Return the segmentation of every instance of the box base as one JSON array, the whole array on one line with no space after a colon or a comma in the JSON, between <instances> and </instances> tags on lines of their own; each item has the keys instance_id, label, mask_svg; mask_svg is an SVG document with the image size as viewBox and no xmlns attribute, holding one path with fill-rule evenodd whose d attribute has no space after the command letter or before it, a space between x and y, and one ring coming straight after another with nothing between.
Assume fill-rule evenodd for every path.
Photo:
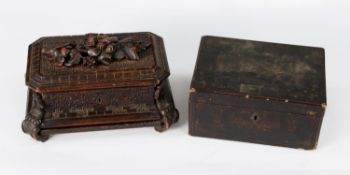
<instances>
[{"instance_id":1,"label":"box base","mask_svg":"<svg viewBox=\"0 0 350 175\"><path fill-rule=\"evenodd\" d=\"M277 111L272 111L262 108L258 108L259 105L247 105L251 107L220 105L208 102L196 102L190 101L189 112L189 134L193 136L197 136L230 140L240 141L270 145L304 149L308 150L316 148L320 129L322 121L322 117L314 116L308 116L299 114ZM195 95L191 93L193 99ZM212 95L212 100L216 97ZM240 103L244 103L243 99ZM254 103L257 101L252 101L250 102Z\"/></svg>"},{"instance_id":2,"label":"box base","mask_svg":"<svg viewBox=\"0 0 350 175\"><path fill-rule=\"evenodd\" d=\"M79 92L65 92L53 94L43 94L35 92L29 89L28 94L27 114L25 119L22 123L22 131L30 135L35 139L41 141L46 141L51 134L102 130L112 129L154 126L155 130L161 132L166 130L173 124L178 121L179 115L172 98L169 82L167 80L154 88L150 87L146 87L135 89L107 89ZM90 111L87 109L95 109Z\"/></svg>"}]
</instances>

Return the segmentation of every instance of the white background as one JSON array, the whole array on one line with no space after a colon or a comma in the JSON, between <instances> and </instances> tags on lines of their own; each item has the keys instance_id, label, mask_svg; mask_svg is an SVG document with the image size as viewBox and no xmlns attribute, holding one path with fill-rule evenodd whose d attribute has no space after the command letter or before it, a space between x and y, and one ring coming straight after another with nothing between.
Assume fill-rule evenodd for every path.
<instances>
[{"instance_id":1,"label":"white background","mask_svg":"<svg viewBox=\"0 0 350 175\"><path fill-rule=\"evenodd\" d=\"M350 101L350 71L350 1L277 0L237 1L197 1L181 0L171 1L161 0L157 1L147 0L134 1L128 0L116 1L81 1L61 0L56 2L42 1L11 1L0 1L0 107L1 111L0 130L0 175L14 174L27 175L48 174L52 175L103 174L192 174L288 174L350 174ZM170 78L176 105L180 112L180 121L166 132L158 133L151 127L55 135L44 143L35 141L28 136L22 133L20 126L25 114L26 96L27 89L24 83L28 45L42 36L80 34L91 32L113 33L151 31L163 37L172 74ZM324 47L326 51L327 88L328 106L325 116L317 150L309 151L231 141L193 137L188 135L188 92L201 36L205 34L292 44Z\"/></svg>"}]
</instances>

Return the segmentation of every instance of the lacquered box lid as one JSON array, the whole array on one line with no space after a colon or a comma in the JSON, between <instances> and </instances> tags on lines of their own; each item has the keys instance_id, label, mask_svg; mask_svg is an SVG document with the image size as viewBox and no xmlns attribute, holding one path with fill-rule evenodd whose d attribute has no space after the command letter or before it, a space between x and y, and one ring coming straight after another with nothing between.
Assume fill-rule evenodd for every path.
<instances>
[{"instance_id":1,"label":"lacquered box lid","mask_svg":"<svg viewBox=\"0 0 350 175\"><path fill-rule=\"evenodd\" d=\"M234 95L240 95L254 97L261 97L267 99L321 105L326 105L325 57L325 52L323 48L301 46L263 42L247 40L207 36L202 38L192 81L191 87L193 91Z\"/></svg>"}]
</instances>

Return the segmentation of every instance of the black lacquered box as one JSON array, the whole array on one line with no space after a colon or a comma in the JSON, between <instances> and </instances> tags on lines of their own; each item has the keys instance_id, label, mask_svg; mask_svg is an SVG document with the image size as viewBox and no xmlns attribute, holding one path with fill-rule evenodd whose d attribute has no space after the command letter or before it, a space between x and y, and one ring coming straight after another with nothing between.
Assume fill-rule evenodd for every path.
<instances>
[{"instance_id":1,"label":"black lacquered box","mask_svg":"<svg viewBox=\"0 0 350 175\"><path fill-rule=\"evenodd\" d=\"M245 40L208 36L202 38L190 90L189 115L189 131L191 135L234 140L305 149L312 149L316 147L326 106L325 55L325 51L321 48Z\"/></svg>"}]
</instances>

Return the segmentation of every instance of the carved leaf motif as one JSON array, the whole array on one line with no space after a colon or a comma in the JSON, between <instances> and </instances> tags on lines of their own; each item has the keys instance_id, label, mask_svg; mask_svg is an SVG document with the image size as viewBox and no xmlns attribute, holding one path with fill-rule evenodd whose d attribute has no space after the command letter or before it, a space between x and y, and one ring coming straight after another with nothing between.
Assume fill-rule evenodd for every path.
<instances>
[{"instance_id":1,"label":"carved leaf motif","mask_svg":"<svg viewBox=\"0 0 350 175\"><path fill-rule=\"evenodd\" d=\"M126 56L132 60L137 60L139 59L139 55L138 57L136 50L136 47L131 46L131 47L129 46L127 46L123 48L123 50Z\"/></svg>"}]
</instances>

